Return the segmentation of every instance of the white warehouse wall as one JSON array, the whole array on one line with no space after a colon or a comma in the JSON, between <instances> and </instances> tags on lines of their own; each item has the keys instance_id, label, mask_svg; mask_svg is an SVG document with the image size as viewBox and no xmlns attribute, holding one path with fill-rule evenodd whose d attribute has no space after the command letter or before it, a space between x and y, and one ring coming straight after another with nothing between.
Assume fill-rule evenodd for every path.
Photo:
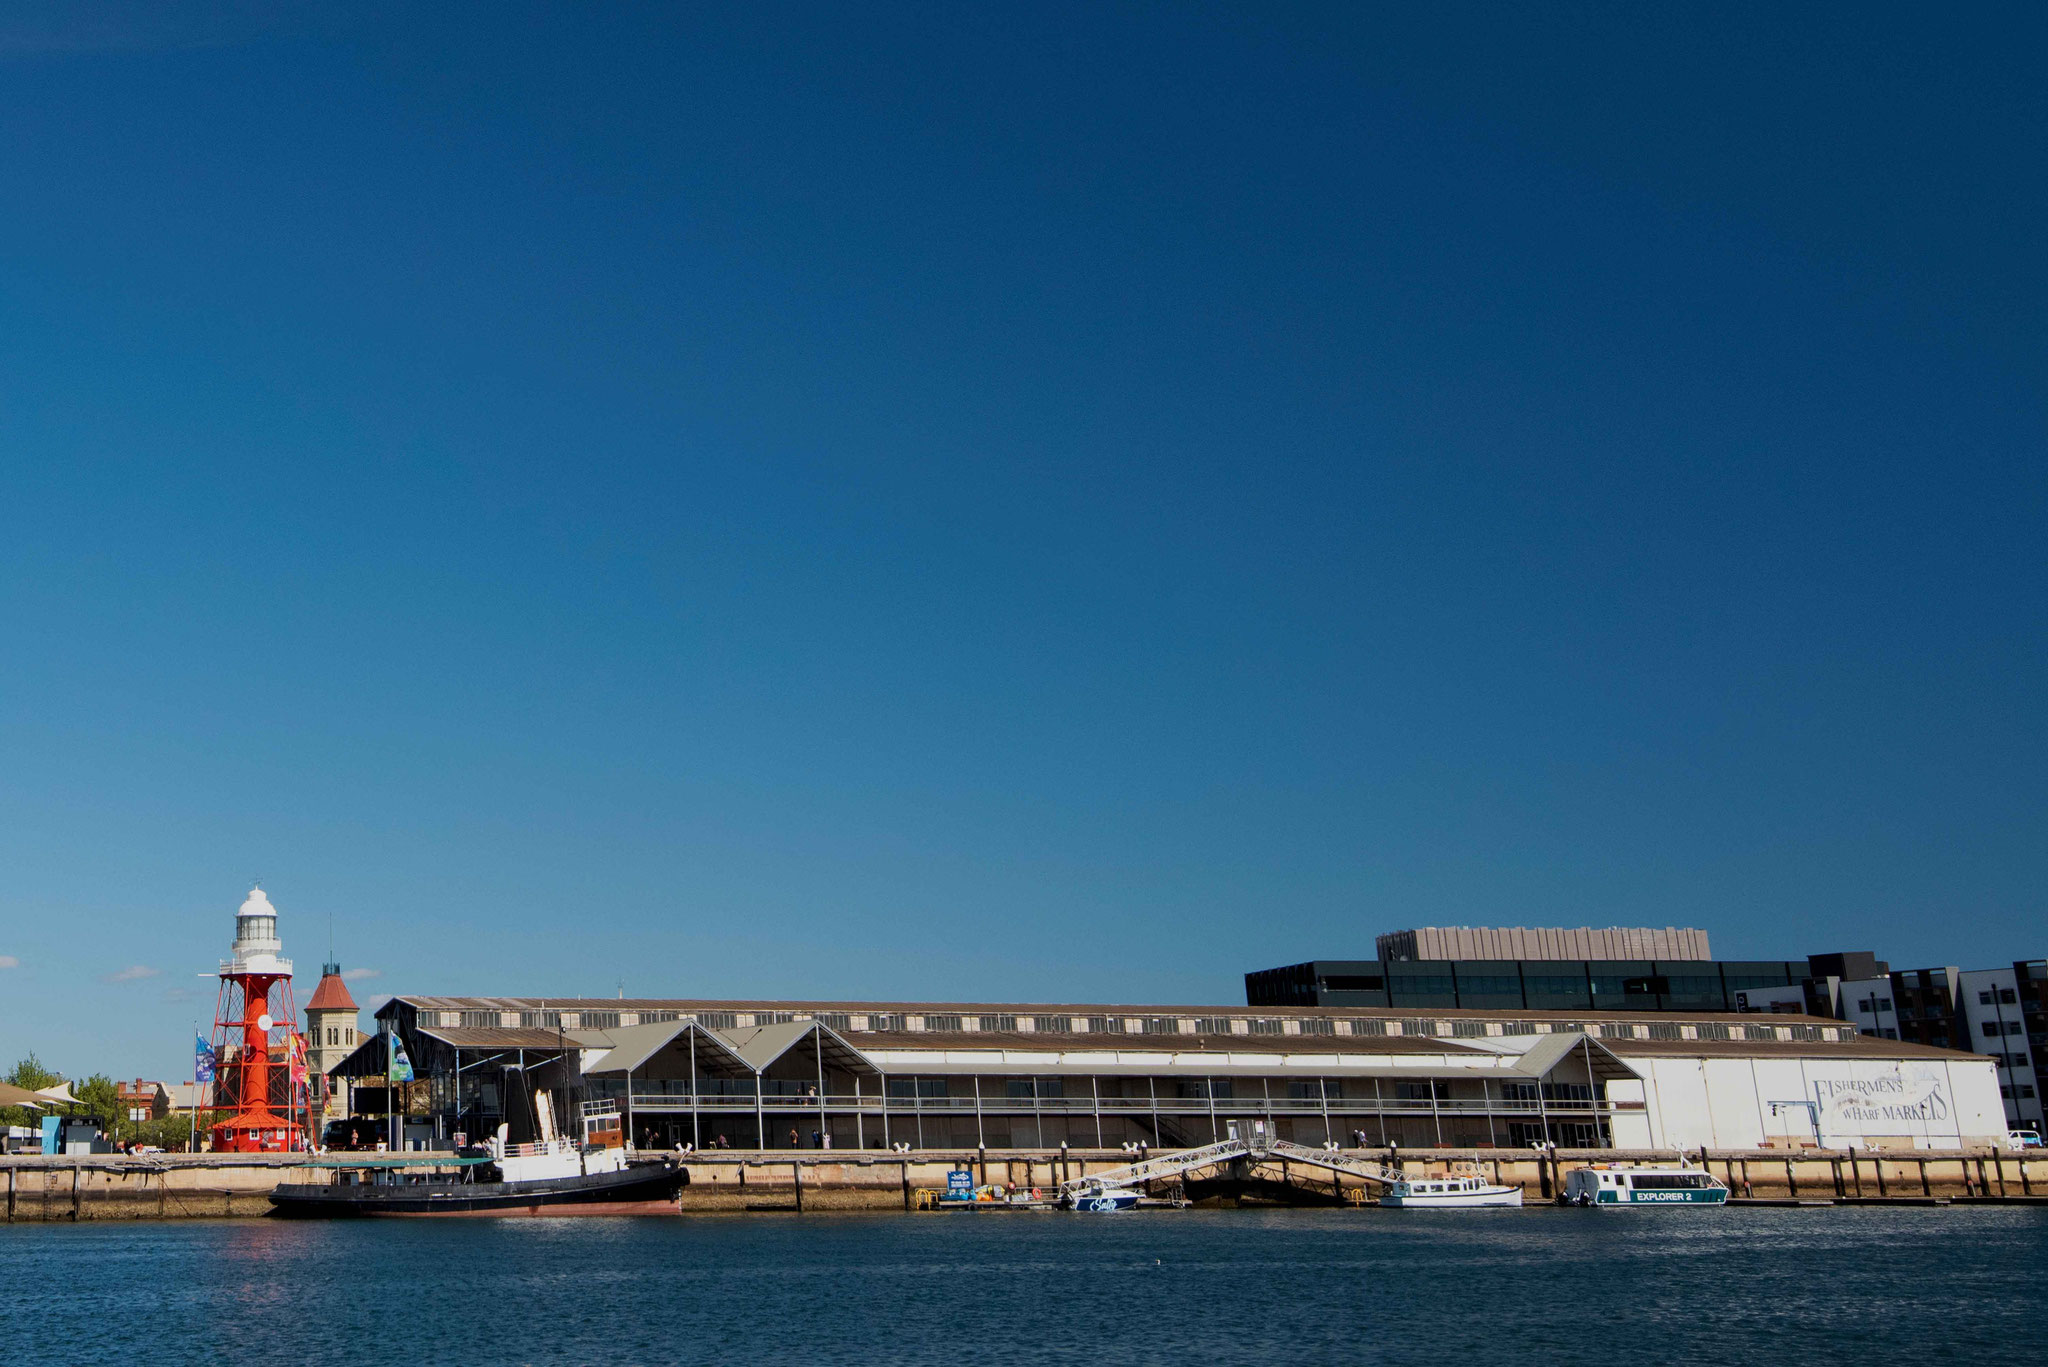
<instances>
[{"instance_id":1,"label":"white warehouse wall","mask_svg":"<svg viewBox=\"0 0 2048 1367\"><path fill-rule=\"evenodd\" d=\"M1766 1058L1633 1058L1628 1061L1645 1076L1643 1124L1651 1147L1747 1148L1769 1141L1799 1143L1815 1140L1815 1118L1804 1102L1816 1106L1821 1139L1828 1147L1947 1148L2002 1143L2008 1133L1995 1072L1989 1061L1967 1058L1924 1060L1846 1060ZM1617 1144L1630 1131L1617 1116ZM1771 1114L1771 1102L1792 1103Z\"/></svg>"}]
</instances>

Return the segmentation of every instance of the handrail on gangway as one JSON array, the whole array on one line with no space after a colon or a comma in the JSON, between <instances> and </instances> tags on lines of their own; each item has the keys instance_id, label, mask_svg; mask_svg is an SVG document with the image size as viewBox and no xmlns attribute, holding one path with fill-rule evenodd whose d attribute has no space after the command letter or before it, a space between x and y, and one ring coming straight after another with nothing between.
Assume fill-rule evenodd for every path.
<instances>
[{"instance_id":1,"label":"handrail on gangway","mask_svg":"<svg viewBox=\"0 0 2048 1367\"><path fill-rule=\"evenodd\" d=\"M1398 1174L1382 1165L1355 1158L1333 1150L1312 1148L1282 1140L1260 1137L1248 1139L1234 1137L1221 1142L1146 1159L1136 1163L1062 1182L1060 1192L1070 1196L1083 1191L1136 1186L1239 1158L1260 1161L1273 1158L1302 1163L1376 1183L1389 1184L1399 1179Z\"/></svg>"}]
</instances>

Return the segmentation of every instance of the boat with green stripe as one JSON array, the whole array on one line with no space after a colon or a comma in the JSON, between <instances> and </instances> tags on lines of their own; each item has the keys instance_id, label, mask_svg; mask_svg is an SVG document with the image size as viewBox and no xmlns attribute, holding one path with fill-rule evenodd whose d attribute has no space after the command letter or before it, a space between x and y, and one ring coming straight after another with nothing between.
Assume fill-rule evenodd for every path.
<instances>
[{"instance_id":1,"label":"boat with green stripe","mask_svg":"<svg viewBox=\"0 0 2048 1367\"><path fill-rule=\"evenodd\" d=\"M1569 1171L1557 1201L1563 1205L1594 1207L1715 1206L1726 1204L1730 1193L1726 1185L1703 1169L1682 1163L1674 1166L1598 1164Z\"/></svg>"}]
</instances>

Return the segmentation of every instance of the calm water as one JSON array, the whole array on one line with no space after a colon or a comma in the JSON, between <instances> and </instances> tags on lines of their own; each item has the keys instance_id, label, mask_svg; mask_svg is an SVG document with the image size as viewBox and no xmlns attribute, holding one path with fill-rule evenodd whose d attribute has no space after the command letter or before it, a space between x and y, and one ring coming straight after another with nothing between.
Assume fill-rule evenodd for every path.
<instances>
[{"instance_id":1,"label":"calm water","mask_svg":"<svg viewBox=\"0 0 2048 1367\"><path fill-rule=\"evenodd\" d=\"M2048 1209L1831 1208L1658 1212L1192 1212L1103 1216L787 1216L290 1224L264 1221L0 1227L0 1326L10 1354L66 1363L219 1361L209 1344L272 1345L262 1358L291 1363L1260 1363L1431 1364L1786 1362L1866 1366L1903 1348L1919 1361L2012 1360L2038 1341L2048 1277Z\"/></svg>"}]
</instances>

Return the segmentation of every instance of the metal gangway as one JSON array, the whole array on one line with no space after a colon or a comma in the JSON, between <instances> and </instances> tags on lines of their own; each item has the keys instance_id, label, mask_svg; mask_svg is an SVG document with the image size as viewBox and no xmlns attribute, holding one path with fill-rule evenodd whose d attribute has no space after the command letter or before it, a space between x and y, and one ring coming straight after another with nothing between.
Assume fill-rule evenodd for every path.
<instances>
[{"instance_id":1,"label":"metal gangway","mask_svg":"<svg viewBox=\"0 0 2048 1367\"><path fill-rule=\"evenodd\" d=\"M1147 1158L1132 1164L1066 1181L1059 1186L1062 1196L1071 1197L1084 1192L1140 1186L1158 1179L1177 1177L1196 1170L1239 1159L1257 1162L1277 1159L1314 1166L1370 1182L1388 1184L1398 1180L1399 1174L1383 1165L1350 1156L1335 1150L1310 1147L1266 1136L1258 1126L1250 1138L1232 1137L1218 1143Z\"/></svg>"}]
</instances>

